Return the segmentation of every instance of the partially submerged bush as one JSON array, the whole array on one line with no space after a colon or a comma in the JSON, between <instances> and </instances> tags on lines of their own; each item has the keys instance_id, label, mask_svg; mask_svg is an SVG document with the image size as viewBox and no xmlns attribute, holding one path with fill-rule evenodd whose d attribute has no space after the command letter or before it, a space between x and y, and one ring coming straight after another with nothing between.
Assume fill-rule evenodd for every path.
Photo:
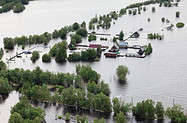
<instances>
[{"instance_id":1,"label":"partially submerged bush","mask_svg":"<svg viewBox=\"0 0 187 123\"><path fill-rule=\"evenodd\" d=\"M183 28L185 24L181 22L178 22L176 25L177 28Z\"/></svg>"},{"instance_id":2,"label":"partially submerged bush","mask_svg":"<svg viewBox=\"0 0 187 123\"><path fill-rule=\"evenodd\" d=\"M118 67L116 71L116 75L117 73L118 78L120 81L125 82L126 81L126 77L129 72L127 67L123 65L122 65L118 66Z\"/></svg>"}]
</instances>

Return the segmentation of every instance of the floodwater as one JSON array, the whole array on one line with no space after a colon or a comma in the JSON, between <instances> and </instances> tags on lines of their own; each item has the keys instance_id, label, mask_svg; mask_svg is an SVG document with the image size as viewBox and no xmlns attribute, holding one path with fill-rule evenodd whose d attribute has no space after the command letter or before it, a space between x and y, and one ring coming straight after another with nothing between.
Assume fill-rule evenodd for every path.
<instances>
[{"instance_id":1,"label":"floodwater","mask_svg":"<svg viewBox=\"0 0 187 123\"><path fill-rule=\"evenodd\" d=\"M143 59L121 57L121 58L114 59L106 58L103 55L99 62L89 63L71 63L67 62L63 64L57 64L53 58L51 63L45 64L40 58L34 65L30 59L31 55L23 55L23 59L17 59L14 61L9 63L9 68L12 69L16 68L33 69L37 66L40 66L44 71L59 72L75 72L75 68L76 64L88 64L96 71L101 74L101 78L110 85L111 93L111 97L118 96L127 102L131 102L135 103L144 99L150 98L156 101L160 101L164 103L165 107L170 106L174 103L182 105L187 113L187 106L187 58L186 54L187 50L186 45L187 47L187 28L177 29L175 27L173 31L168 31L164 28L170 25L161 23L161 18L164 17L170 20L171 23L175 24L180 21L187 24L187 17L185 13L187 9L187 1L182 0L178 7L168 8L161 8L157 7L155 13L151 13L151 6L148 7L148 11L142 13L141 15L131 16L126 15L116 21L114 25L108 30L100 30L100 32L107 33L114 35L118 33L122 30L125 32L125 36L129 36L134 31L138 30L140 28L145 29L140 33L141 35L139 39L132 39L128 40L129 44L137 44L144 45L151 42L153 49L153 53L149 56ZM2 38L8 36L12 37L33 34L39 34L47 31L51 33L54 29L58 29L65 25L69 25L76 21L80 22L84 21L88 22L90 18L95 16L97 14L105 14L112 10L118 10L130 3L134 3L135 0L117 0L78 0L42 0L38 1L34 1L29 4L24 12L20 14L15 14L11 12L0 15L0 31L1 47L3 44ZM3 123L8 121L10 114L10 107L17 103L18 99L18 93L14 92L5 100L5 103L0 103L0 119L3 119ZM127 84L119 84L116 75L116 68L120 65L127 65L131 73L127 77ZM63 122L58 120L54 120L56 114L62 113L62 110L55 111L55 107L46 108L46 120L48 123L55 122ZM146 35L153 32L163 34L164 34L164 40L160 41L154 40L150 41L146 39ZM60 40L55 40L49 43L48 48L39 47L34 50L39 50L41 55L48 52L50 47ZM15 50L4 55L3 60L5 60L10 57L21 51L21 48L15 48ZM114 44L111 41L112 37L108 37L109 41L104 41L90 42L93 43L99 43L111 46ZM182 16L178 19L176 19L175 14L176 11L180 11ZM132 51L121 50L122 54L126 52L130 52ZM147 18L151 18L151 22L147 22ZM86 44L88 43L85 39L82 44ZM128 122L134 123L136 121L133 120ZM107 122L113 122L112 120Z\"/></svg>"}]
</instances>

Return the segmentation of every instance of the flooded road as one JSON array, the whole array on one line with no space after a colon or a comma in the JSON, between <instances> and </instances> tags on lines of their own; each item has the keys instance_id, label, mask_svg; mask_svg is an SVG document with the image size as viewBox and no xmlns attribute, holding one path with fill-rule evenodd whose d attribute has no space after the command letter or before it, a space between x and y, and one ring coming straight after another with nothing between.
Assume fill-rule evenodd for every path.
<instances>
[{"instance_id":1,"label":"flooded road","mask_svg":"<svg viewBox=\"0 0 187 123\"><path fill-rule=\"evenodd\" d=\"M29 55L10 63L9 64L10 69L16 68L33 69L37 66L40 66L44 71L61 72L75 72L75 68L76 64L88 64L99 73L101 74L101 78L110 85L111 92L111 98L114 96L119 96L127 102L133 101L135 103L144 99L150 98L156 101L162 101L166 107L170 106L174 103L180 104L187 110L187 58L187 40L187 28L177 29L176 28L171 32L164 29L169 25L161 23L161 18L164 17L170 20L174 24L180 21L187 24L187 15L184 14L187 10L187 1L184 0L180 3L178 8L156 8L154 15L151 11L151 6L148 7L148 11L142 13L141 15L131 16L126 15L116 21L116 24L112 26L109 30L100 30L100 32L109 33L113 35L118 34L122 29L125 33L125 36L129 36L134 31L140 28L145 29L140 33L141 35L139 39L130 39L128 44L139 44L143 45L151 42L153 49L153 53L149 56L143 59L129 58L123 57L115 59L110 59L103 56L99 62L89 63L71 63L67 62L63 64L57 64L54 59L49 64L43 63L40 58L34 65L31 61ZM112 10L118 10L132 2L133 4L136 0L120 0L117 2L114 0L106 1L108 0L94 0L96 1L86 0L81 1L73 0L41 0L37 1L31 2L23 13L19 14L9 13L0 15L0 31L1 47L3 44L2 38L8 36L13 37L17 36L42 33L47 31L50 32L65 25L69 25L76 21L81 22L85 20L87 22L97 14L105 14ZM10 107L17 103L18 97L13 94L15 96L11 96L4 101L11 100L10 103L4 103L0 104L0 118L8 122ZM127 83L122 85L118 83L116 75L116 68L120 65L127 65L131 73L127 77ZM55 114L63 111L56 112L53 107L46 110L46 120L50 123L59 121L54 121ZM151 41L146 39L148 33L152 33L152 32L164 34L164 40L160 41L154 40ZM21 48L15 48L15 50L6 54L3 58L5 60L11 56L15 55L17 52L21 51ZM108 37L109 41L104 41L90 42L93 43L99 43L111 46L114 44L111 41L112 37ZM49 51L49 48L38 47L36 50L41 51L40 56ZM181 17L177 20L175 16L176 11L181 11ZM51 46L58 41L52 41L49 45L50 48ZM130 51L121 50L122 54ZM147 18L151 18L151 22L147 22ZM82 44L88 43L85 39ZM6 112L2 114L2 110Z\"/></svg>"}]
</instances>

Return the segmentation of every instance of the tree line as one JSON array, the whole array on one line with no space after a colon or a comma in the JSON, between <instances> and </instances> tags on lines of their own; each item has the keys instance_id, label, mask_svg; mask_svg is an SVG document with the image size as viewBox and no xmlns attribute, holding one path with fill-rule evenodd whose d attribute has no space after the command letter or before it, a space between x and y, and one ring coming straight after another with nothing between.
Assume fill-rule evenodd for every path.
<instances>
[{"instance_id":1,"label":"tree line","mask_svg":"<svg viewBox=\"0 0 187 123\"><path fill-rule=\"evenodd\" d=\"M146 11L146 7L145 6L153 4L159 4L160 8L163 5L165 7L179 6L178 5L179 0L178 0L175 2L172 0L147 0L147 1L135 3L131 4L124 8L122 8L119 12L115 11L111 11L110 13L102 15L97 16L97 15L89 21L89 30L93 30L102 28L103 29L109 29L111 27L112 23L115 24L115 22L114 21L126 14L127 14L127 11L129 15L134 15L138 14L136 13L141 14L142 9L144 11ZM152 12L155 12L155 7L153 7L152 10ZM143 6L145 7L142 7Z\"/></svg>"},{"instance_id":2,"label":"tree line","mask_svg":"<svg viewBox=\"0 0 187 123\"><path fill-rule=\"evenodd\" d=\"M93 111L97 112L108 113L114 112L114 118L117 122L122 123L127 122L127 114L132 111L134 116L137 118L152 119L164 119L164 117L168 117L170 119L174 122L180 123L184 123L186 120L183 110L179 105L175 105L164 110L164 108L161 102L156 103L150 99L143 101L139 102L134 106L130 103L126 103L119 98L115 97L111 100L109 96L110 94L110 90L109 85L100 80L100 74L95 71L89 66L77 65L76 68L76 74L64 73L60 73L54 74L50 72L44 72L38 67L32 71L28 70L19 69L7 70L5 69L0 71L0 94L3 95L5 94L8 95L14 87L18 87L18 91L24 96L32 102L41 102L46 104L62 104L66 107L70 107L76 111L85 110L89 112ZM44 113L41 109L32 107L24 98L24 103L22 103L22 98L19 103L12 108L10 122L16 121L18 119L22 121L27 120L25 121L32 120L43 121ZM53 85L55 90L53 95L49 89L48 85ZM31 115L33 110L36 114Z\"/></svg>"},{"instance_id":3,"label":"tree line","mask_svg":"<svg viewBox=\"0 0 187 123\"><path fill-rule=\"evenodd\" d=\"M0 9L0 13L3 13L13 10L14 13L19 13L24 11L25 9L25 5L28 5L30 0L0 0L0 4L1 8Z\"/></svg>"},{"instance_id":4,"label":"tree line","mask_svg":"<svg viewBox=\"0 0 187 123\"><path fill-rule=\"evenodd\" d=\"M76 30L73 29L76 27L73 27L74 23L72 26L68 26L62 27L62 28L58 30L54 30L52 33L46 32L42 34L38 35L35 34L35 35L24 36L12 38L8 37L5 37L3 40L4 44L4 48L7 49L11 50L14 49L15 44L16 45L21 46L19 45L24 46L35 44L42 44L46 45L51 41L49 40L60 38L63 40L65 40L67 38L67 34L72 31L76 31L76 34L82 37L87 37L87 32L86 28L81 27ZM77 42L77 37L76 40Z\"/></svg>"}]
</instances>

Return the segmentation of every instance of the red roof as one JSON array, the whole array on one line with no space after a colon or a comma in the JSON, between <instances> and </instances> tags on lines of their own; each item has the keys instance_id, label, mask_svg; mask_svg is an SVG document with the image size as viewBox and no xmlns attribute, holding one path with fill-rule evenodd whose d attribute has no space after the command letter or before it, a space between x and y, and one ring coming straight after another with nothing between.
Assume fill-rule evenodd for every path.
<instances>
[{"instance_id":1,"label":"red roof","mask_svg":"<svg viewBox=\"0 0 187 123\"><path fill-rule=\"evenodd\" d=\"M90 44L89 47L92 48L97 48L102 45L99 44Z\"/></svg>"}]
</instances>

